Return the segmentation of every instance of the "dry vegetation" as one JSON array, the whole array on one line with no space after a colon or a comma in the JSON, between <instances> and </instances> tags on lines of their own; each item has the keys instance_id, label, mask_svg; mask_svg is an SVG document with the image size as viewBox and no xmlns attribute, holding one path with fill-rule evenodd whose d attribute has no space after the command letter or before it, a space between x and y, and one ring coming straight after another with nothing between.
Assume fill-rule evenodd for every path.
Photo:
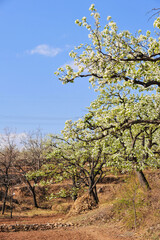
<instances>
[{"instance_id":1,"label":"dry vegetation","mask_svg":"<svg viewBox=\"0 0 160 240\"><path fill-rule=\"evenodd\" d=\"M38 202L41 207L37 209L32 206L32 198L30 193L25 186L17 186L14 191L15 192L13 206L13 218L10 220L10 203L7 201L7 210L4 216L0 216L0 224L30 223L43 223L62 222L60 223L70 222L75 225L70 229L49 230L42 234L37 231L34 235L33 239L52 239L50 236L52 231L52 237L55 236L55 239L117 239L141 239L156 240L160 239L160 170L150 171L149 170L145 172L148 180L151 186L152 190L148 191L142 189L134 175L107 176L102 182L97 185L100 202L98 208L85 192L74 202L69 196L58 197L58 194L62 188L68 190L68 193L71 186L69 181L62 184L53 184L46 189L43 187L37 186L38 198ZM1 239L19 239L17 233L0 233ZM49 193L53 193L57 197L50 200L45 198ZM32 236L31 232L26 235L26 232L21 232L22 236L27 240L27 236ZM58 235L58 231L62 236Z\"/></svg>"}]
</instances>

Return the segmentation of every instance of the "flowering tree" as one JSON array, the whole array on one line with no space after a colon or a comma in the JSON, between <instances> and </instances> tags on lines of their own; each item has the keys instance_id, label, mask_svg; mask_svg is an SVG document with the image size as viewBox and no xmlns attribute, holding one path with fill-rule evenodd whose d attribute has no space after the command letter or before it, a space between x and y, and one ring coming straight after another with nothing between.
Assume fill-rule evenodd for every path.
<instances>
[{"instance_id":1,"label":"flowering tree","mask_svg":"<svg viewBox=\"0 0 160 240\"><path fill-rule=\"evenodd\" d=\"M159 145L158 137L160 120L159 109L160 73L160 38L158 32L154 38L149 30L144 35L140 29L135 37L127 30L123 31L119 31L116 23L112 20L110 16L107 19L108 23L101 30L100 21L100 16L92 3L90 10L95 22L94 29L88 22L84 16L81 21L76 19L76 24L85 27L89 32L88 36L90 40L90 44L81 44L69 53L79 71L75 71L71 66L66 65L66 68L60 67L56 73L55 73L64 84L69 82L73 83L76 78L89 78L89 81L96 90L100 91L100 95L97 100L92 103L88 113L84 118L73 123L70 121L66 123L65 134L68 138L73 138L85 142L95 142L101 140L104 153L113 154L111 160L108 164L114 165L129 169L135 168L142 182L149 187L142 171L146 166L159 166L159 157L157 149ZM157 17L153 24L155 28L160 29L160 17ZM153 95L146 95L146 91L153 91ZM145 90L145 95L140 93Z\"/></svg>"},{"instance_id":2,"label":"flowering tree","mask_svg":"<svg viewBox=\"0 0 160 240\"><path fill-rule=\"evenodd\" d=\"M106 161L105 156L103 153L103 147L100 141L96 141L96 144L91 141L86 141L80 140L76 137L77 138L67 136L67 129L68 127L66 123L66 130L63 131L63 135L60 139L60 137L51 136L50 141L50 145L52 145L52 149L48 155L48 159L54 159L53 167L55 171L55 160L56 162L56 170L60 169L63 169L59 173L61 176L61 181L65 178L71 178L73 181L73 197L77 196L77 189L81 186L86 186L88 190L89 195L93 198L97 205L99 201L96 186L98 182L103 176L104 172L104 168ZM73 133L71 128L68 130ZM58 175L58 171L55 173Z\"/></svg>"},{"instance_id":3,"label":"flowering tree","mask_svg":"<svg viewBox=\"0 0 160 240\"><path fill-rule=\"evenodd\" d=\"M137 87L149 88L151 86L160 86L160 74L159 70L160 64L160 36L153 38L148 30L144 36L139 29L136 37L127 30L125 31L119 31L117 26L110 16L107 18L108 22L101 31L100 24L100 16L93 3L90 8L91 14L94 18L95 22L95 29L88 23L86 17L83 17L81 21L76 20L76 24L86 27L89 32L88 36L91 41L91 44L82 44L74 49L78 51L71 51L70 56L79 70L76 73L70 65L66 65L66 69L60 67L56 73L55 73L63 83L74 82L75 79L79 77L89 77L89 81L94 85L98 82L98 88L102 87L106 84L114 83L119 81L126 85ZM154 27L160 29L160 16L154 21Z\"/></svg>"},{"instance_id":4,"label":"flowering tree","mask_svg":"<svg viewBox=\"0 0 160 240\"><path fill-rule=\"evenodd\" d=\"M89 113L84 116L84 118L72 123L72 121L67 122L64 132L66 137L80 140L86 142L92 142L101 141L103 148L103 153L108 155L106 165L129 171L135 169L142 185L150 188L142 170L148 167L159 167L160 163L158 147L159 145L159 137L158 137L160 129L159 124L159 110L160 98L158 94L152 96L131 94L129 89L124 89L124 87L116 84L116 87L112 85L106 89L103 89L97 99L90 104Z\"/></svg>"}]
</instances>

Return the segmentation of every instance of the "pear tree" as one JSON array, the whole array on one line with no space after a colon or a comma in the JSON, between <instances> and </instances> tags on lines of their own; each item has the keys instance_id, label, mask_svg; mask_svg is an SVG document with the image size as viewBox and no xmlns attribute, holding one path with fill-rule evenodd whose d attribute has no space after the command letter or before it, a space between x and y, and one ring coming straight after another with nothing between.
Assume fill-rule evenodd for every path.
<instances>
[{"instance_id":1,"label":"pear tree","mask_svg":"<svg viewBox=\"0 0 160 240\"><path fill-rule=\"evenodd\" d=\"M96 143L89 141L78 140L77 138L71 137L68 136L67 130L69 122L66 125L66 129L62 130L63 134L61 138L59 137L51 136L50 141L50 145L52 145L52 151L48 154L48 158L52 160L58 162L56 166L63 169L62 173L61 171L62 180L65 178L74 179L74 194L78 193L77 192L78 188L86 187L89 194L97 205L99 201L97 191L97 183L101 180L104 175L105 170L104 167L106 163L106 154L103 154L103 147L100 141L96 141ZM70 133L73 130L70 128Z\"/></svg>"},{"instance_id":2,"label":"pear tree","mask_svg":"<svg viewBox=\"0 0 160 240\"><path fill-rule=\"evenodd\" d=\"M107 18L107 22L103 29L101 28L100 21L100 15L97 11L93 3L89 9L93 18L95 23L93 28L88 22L86 17L83 17L81 21L76 19L75 23L80 26L85 27L89 32L88 37L91 43L81 44L72 51L69 54L78 70L76 71L68 64L65 68L61 67L55 73L64 84L70 82L72 83L77 78L89 77L89 81L94 86L100 88L107 84L121 82L121 84L128 85L134 88L139 88L143 90L150 89L151 86L159 89L160 85L160 38L158 32L154 38L149 30L144 35L140 29L136 35L136 36L127 30L119 31L117 24L112 19L109 15ZM160 17L157 17L153 24L156 29L160 30Z\"/></svg>"},{"instance_id":3,"label":"pear tree","mask_svg":"<svg viewBox=\"0 0 160 240\"><path fill-rule=\"evenodd\" d=\"M101 93L95 101L93 101L88 109L89 113L84 116L84 118L74 122L70 121L67 122L64 132L66 137L80 140L84 142L93 142L95 145L97 141L101 141L101 145L103 146L103 154L108 154L106 165L118 168L124 171L136 170L138 176L142 185L150 189L150 187L143 173L143 170L148 167L155 168L160 166L159 151L158 152L160 127L159 128L160 99L159 94L153 95L150 96L138 93L137 95L131 93L130 89L124 87L116 84L116 86L111 86L106 89L101 90Z\"/></svg>"},{"instance_id":4,"label":"pear tree","mask_svg":"<svg viewBox=\"0 0 160 240\"><path fill-rule=\"evenodd\" d=\"M149 29L144 35L140 29L136 35L131 33L127 30L120 31L116 23L109 15L106 20L106 25L102 28L100 24L100 15L97 11L93 3L89 9L90 13L94 20L94 25L90 25L86 17L75 21L78 26L87 28L88 32L89 43L81 44L69 53L76 67L77 71L72 66L60 67L55 73L63 84L72 83L78 78L87 78L95 90L100 92L99 97L91 103L88 114L76 122L68 121L65 126L64 135L69 139L87 144L101 144L102 154L111 154L107 159L107 165L114 165L123 169L135 169L143 183L146 180L142 171L148 166L153 167L159 166L159 133L160 115L159 102L160 80L160 40L159 33L156 31L154 37ZM158 16L153 23L158 32L160 28L160 17Z\"/></svg>"}]
</instances>

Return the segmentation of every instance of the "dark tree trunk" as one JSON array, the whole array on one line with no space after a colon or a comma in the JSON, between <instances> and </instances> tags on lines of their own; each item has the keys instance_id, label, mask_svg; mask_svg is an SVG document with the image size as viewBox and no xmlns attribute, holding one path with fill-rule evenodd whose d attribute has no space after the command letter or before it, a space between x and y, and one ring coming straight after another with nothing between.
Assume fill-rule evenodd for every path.
<instances>
[{"instance_id":1,"label":"dark tree trunk","mask_svg":"<svg viewBox=\"0 0 160 240\"><path fill-rule=\"evenodd\" d=\"M5 194L3 202L2 211L2 215L3 215L5 211L7 198L8 194L8 186L6 186Z\"/></svg>"},{"instance_id":2,"label":"dark tree trunk","mask_svg":"<svg viewBox=\"0 0 160 240\"><path fill-rule=\"evenodd\" d=\"M136 171L136 173L138 177L140 183L142 187L148 189L146 190L151 190L151 188L142 170L138 171Z\"/></svg>"},{"instance_id":3,"label":"dark tree trunk","mask_svg":"<svg viewBox=\"0 0 160 240\"><path fill-rule=\"evenodd\" d=\"M74 174L72 177L73 193L73 200L75 201L77 198L77 196L78 198L76 189L77 187L76 182L76 178Z\"/></svg>"},{"instance_id":4,"label":"dark tree trunk","mask_svg":"<svg viewBox=\"0 0 160 240\"><path fill-rule=\"evenodd\" d=\"M98 204L99 201L97 192L96 185L94 187L94 180L92 179L90 179L89 195L92 196L96 204Z\"/></svg>"},{"instance_id":5,"label":"dark tree trunk","mask_svg":"<svg viewBox=\"0 0 160 240\"><path fill-rule=\"evenodd\" d=\"M31 192L33 197L34 207L39 208L36 197L35 186L32 187L31 183L27 180L27 183Z\"/></svg>"},{"instance_id":6,"label":"dark tree trunk","mask_svg":"<svg viewBox=\"0 0 160 240\"><path fill-rule=\"evenodd\" d=\"M142 170L138 170L140 171L136 171L136 173L138 177L139 181L141 185L144 189L151 190L151 188L148 181L147 180ZM145 141L146 143L145 135L143 135L142 138L142 146L145 147ZM152 146L152 135L150 139L149 138L149 142L148 146L150 150ZM148 153L145 153L144 155L143 153L143 157L144 161L148 159Z\"/></svg>"},{"instance_id":7,"label":"dark tree trunk","mask_svg":"<svg viewBox=\"0 0 160 240\"><path fill-rule=\"evenodd\" d=\"M34 207L39 208L36 197L35 188L36 187L32 187L31 190L33 196L34 206Z\"/></svg>"},{"instance_id":8,"label":"dark tree trunk","mask_svg":"<svg viewBox=\"0 0 160 240\"><path fill-rule=\"evenodd\" d=\"M91 196L92 195L94 200L96 203L97 205L99 202L99 200L96 187L94 187L91 192Z\"/></svg>"}]
</instances>

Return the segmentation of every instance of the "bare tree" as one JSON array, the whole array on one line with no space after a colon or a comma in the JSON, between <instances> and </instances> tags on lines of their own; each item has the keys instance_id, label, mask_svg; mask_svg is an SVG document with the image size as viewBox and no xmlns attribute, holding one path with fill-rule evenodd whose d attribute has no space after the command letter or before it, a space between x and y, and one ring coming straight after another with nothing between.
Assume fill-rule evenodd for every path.
<instances>
[{"instance_id":1,"label":"bare tree","mask_svg":"<svg viewBox=\"0 0 160 240\"><path fill-rule=\"evenodd\" d=\"M17 176L16 175L14 171L14 164L18 156L19 152L16 145L15 140L15 136L17 136L9 131L11 130L5 129L4 134L1 134L0 137L0 183L2 187L4 190L3 204L2 209L2 214L4 214L6 206L6 203L8 195L9 189L16 181Z\"/></svg>"},{"instance_id":2,"label":"bare tree","mask_svg":"<svg viewBox=\"0 0 160 240\"><path fill-rule=\"evenodd\" d=\"M40 178L34 175L33 177L28 177L28 172L31 172L39 170L44 162L45 162L43 153L44 153L43 135L42 134L40 130L38 130L35 132L29 133L25 135L21 142L23 146L19 159L16 163L16 168L19 173L20 173L21 177L28 187L33 197L34 206L37 208L39 207L38 205L36 193L36 185L39 181Z\"/></svg>"}]
</instances>

